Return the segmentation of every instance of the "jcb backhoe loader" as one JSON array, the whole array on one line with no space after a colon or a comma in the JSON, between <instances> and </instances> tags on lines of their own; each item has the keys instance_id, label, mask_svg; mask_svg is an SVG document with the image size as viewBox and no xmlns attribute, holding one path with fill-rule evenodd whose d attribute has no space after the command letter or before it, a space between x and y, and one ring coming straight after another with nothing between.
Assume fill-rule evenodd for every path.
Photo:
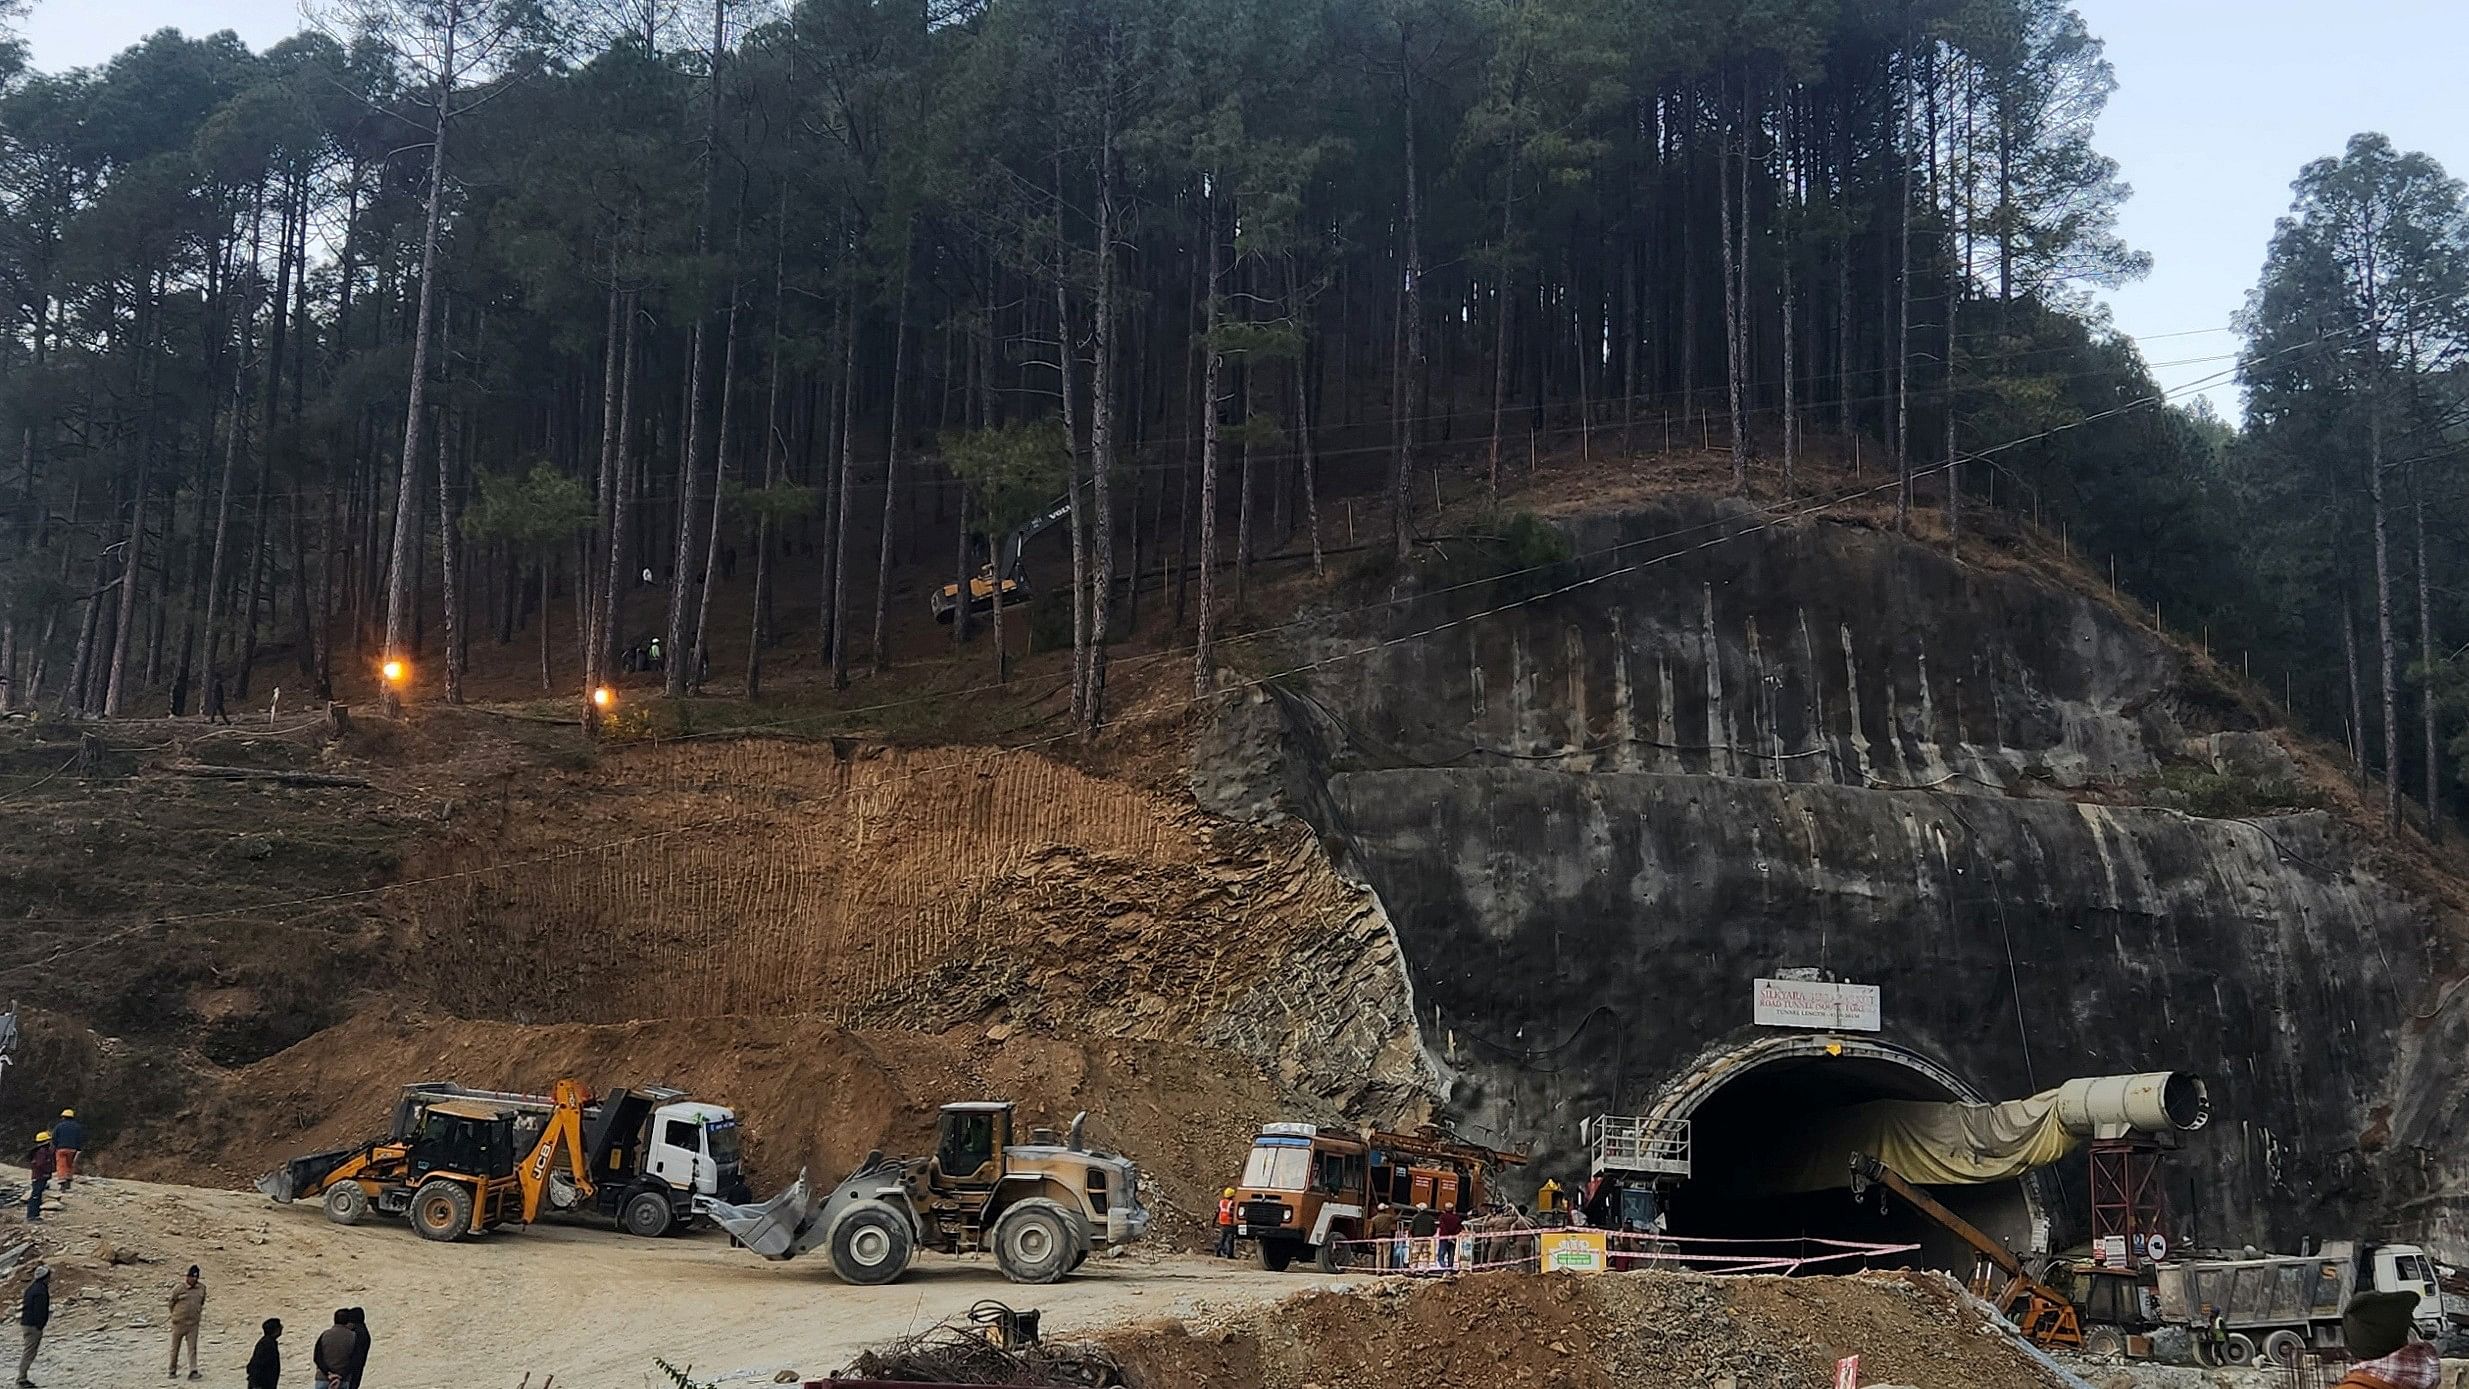
<instances>
[{"instance_id":1,"label":"jcb backhoe loader","mask_svg":"<svg viewBox=\"0 0 2469 1389\"><path fill-rule=\"evenodd\" d=\"M406 1096L398 1107L392 1134L356 1146L297 1158L259 1180L258 1187L279 1202L318 1197L330 1221L355 1224L371 1210L407 1216L421 1237L448 1242L523 1219L513 1112L472 1099Z\"/></svg>"}]
</instances>

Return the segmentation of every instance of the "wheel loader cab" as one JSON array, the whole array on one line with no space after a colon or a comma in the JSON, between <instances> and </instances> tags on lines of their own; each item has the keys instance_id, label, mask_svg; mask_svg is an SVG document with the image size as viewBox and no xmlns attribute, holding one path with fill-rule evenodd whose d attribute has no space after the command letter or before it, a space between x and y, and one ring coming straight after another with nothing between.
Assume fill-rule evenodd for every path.
<instances>
[{"instance_id":1,"label":"wheel loader cab","mask_svg":"<svg viewBox=\"0 0 2469 1389\"><path fill-rule=\"evenodd\" d=\"M1004 1151L1009 1147L1013 1106L1002 1102L975 1102L944 1105L939 1114L935 1165L943 1184L956 1188L991 1189L1004 1175Z\"/></svg>"}]
</instances>

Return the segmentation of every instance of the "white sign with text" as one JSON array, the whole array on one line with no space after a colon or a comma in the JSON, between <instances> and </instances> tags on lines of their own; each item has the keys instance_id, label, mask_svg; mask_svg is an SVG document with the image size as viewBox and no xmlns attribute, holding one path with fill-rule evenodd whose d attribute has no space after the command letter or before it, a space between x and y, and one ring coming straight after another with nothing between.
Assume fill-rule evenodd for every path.
<instances>
[{"instance_id":1,"label":"white sign with text","mask_svg":"<svg viewBox=\"0 0 2469 1389\"><path fill-rule=\"evenodd\" d=\"M1753 1020L1757 1025L1793 1028L1880 1031L1882 1024L1879 986L1829 982L1759 978L1754 981Z\"/></svg>"}]
</instances>

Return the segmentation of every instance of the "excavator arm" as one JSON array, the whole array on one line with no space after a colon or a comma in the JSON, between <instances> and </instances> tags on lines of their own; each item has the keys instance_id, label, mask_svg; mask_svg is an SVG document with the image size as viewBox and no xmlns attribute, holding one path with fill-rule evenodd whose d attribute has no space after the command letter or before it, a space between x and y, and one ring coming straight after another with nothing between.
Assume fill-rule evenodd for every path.
<instances>
[{"instance_id":1,"label":"excavator arm","mask_svg":"<svg viewBox=\"0 0 2469 1389\"><path fill-rule=\"evenodd\" d=\"M561 1170L575 1189L577 1205L592 1198L594 1191L582 1128L584 1108L591 1098L578 1082L564 1078L555 1083L552 1093L553 1105L537 1142L518 1167L517 1174L521 1192L523 1222L536 1223Z\"/></svg>"},{"instance_id":2,"label":"excavator arm","mask_svg":"<svg viewBox=\"0 0 2469 1389\"><path fill-rule=\"evenodd\" d=\"M1994 1305L2036 1344L2081 1348L2083 1340L2078 1311L2064 1294L2031 1276L2018 1256L2000 1241L1977 1228L1875 1157L1857 1151L1850 1157L1850 1187L1856 1201L1873 1186L1889 1191L1956 1236L2006 1276L2006 1282L1993 1298ZM1987 1288L1975 1287L1975 1291L1989 1297Z\"/></svg>"}]
</instances>

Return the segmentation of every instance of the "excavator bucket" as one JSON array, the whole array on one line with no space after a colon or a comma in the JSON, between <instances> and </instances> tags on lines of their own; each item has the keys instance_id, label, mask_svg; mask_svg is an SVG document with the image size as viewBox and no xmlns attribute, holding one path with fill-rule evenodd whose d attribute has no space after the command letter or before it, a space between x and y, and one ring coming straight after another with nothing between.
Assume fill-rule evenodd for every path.
<instances>
[{"instance_id":1,"label":"excavator bucket","mask_svg":"<svg viewBox=\"0 0 2469 1389\"><path fill-rule=\"evenodd\" d=\"M765 1202L735 1205L707 1197L697 1197L696 1209L745 1246L768 1260L783 1260L801 1251L797 1238L809 1227L823 1194L812 1189L803 1168L795 1182Z\"/></svg>"}]
</instances>

